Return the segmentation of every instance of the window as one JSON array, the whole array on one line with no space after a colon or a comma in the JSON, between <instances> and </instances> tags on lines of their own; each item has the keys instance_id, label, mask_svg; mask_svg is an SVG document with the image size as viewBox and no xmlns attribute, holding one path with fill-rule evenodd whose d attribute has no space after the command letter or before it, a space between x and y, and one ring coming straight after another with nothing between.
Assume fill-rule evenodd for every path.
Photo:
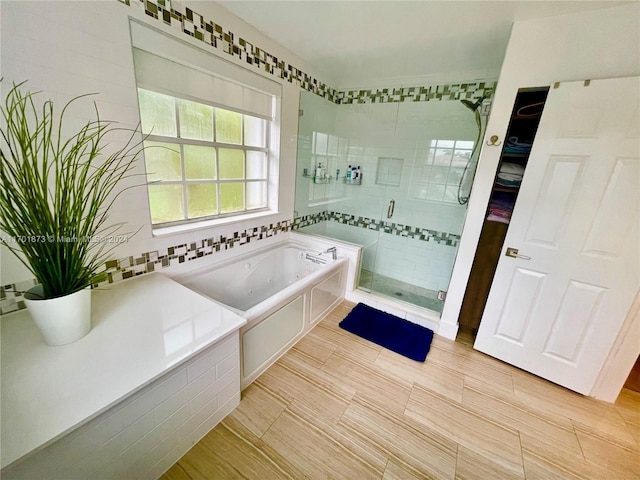
<instances>
[{"instance_id":1,"label":"window","mask_svg":"<svg viewBox=\"0 0 640 480\"><path fill-rule=\"evenodd\" d=\"M427 158L420 174L416 176L412 188L414 197L421 199L457 204L458 187L465 168L471 158L474 142L465 140L431 140Z\"/></svg>"},{"instance_id":2,"label":"window","mask_svg":"<svg viewBox=\"0 0 640 480\"><path fill-rule=\"evenodd\" d=\"M230 109L168 95L139 87L138 92L142 130L145 135L145 157L152 224L157 225L238 214L267 208L268 170L268 138L269 120Z\"/></svg>"},{"instance_id":3,"label":"window","mask_svg":"<svg viewBox=\"0 0 640 480\"><path fill-rule=\"evenodd\" d=\"M190 228L212 223L231 222L256 213L267 215L278 211L278 177L280 141L280 126L282 87L279 83L203 50L177 41L171 36L132 21L130 26L142 131L145 135L145 159L151 220L154 233L163 234L170 231Z\"/></svg>"}]
</instances>

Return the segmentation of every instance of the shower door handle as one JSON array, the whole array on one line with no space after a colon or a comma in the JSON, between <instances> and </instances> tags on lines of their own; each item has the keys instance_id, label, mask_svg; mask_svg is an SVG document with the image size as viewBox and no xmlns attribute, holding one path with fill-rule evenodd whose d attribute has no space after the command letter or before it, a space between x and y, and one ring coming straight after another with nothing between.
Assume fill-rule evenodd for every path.
<instances>
[{"instance_id":1,"label":"shower door handle","mask_svg":"<svg viewBox=\"0 0 640 480\"><path fill-rule=\"evenodd\" d=\"M391 218L393 216L395 204L395 201L392 199L389 203L388 209L387 212L387 218Z\"/></svg>"}]
</instances>

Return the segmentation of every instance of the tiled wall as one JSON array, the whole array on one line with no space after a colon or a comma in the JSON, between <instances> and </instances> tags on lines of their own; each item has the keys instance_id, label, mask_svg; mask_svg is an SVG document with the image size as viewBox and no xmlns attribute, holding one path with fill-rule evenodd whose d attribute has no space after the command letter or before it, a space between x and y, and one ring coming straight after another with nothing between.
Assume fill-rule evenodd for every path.
<instances>
[{"instance_id":1,"label":"tiled wall","mask_svg":"<svg viewBox=\"0 0 640 480\"><path fill-rule=\"evenodd\" d=\"M496 86L496 82L469 82L465 83L442 85L388 88L338 91L336 103L343 104L366 103L388 103L411 102L421 102L435 100L451 100L488 98L492 96Z\"/></svg>"},{"instance_id":2,"label":"tiled wall","mask_svg":"<svg viewBox=\"0 0 640 480\"><path fill-rule=\"evenodd\" d=\"M460 235L390 222L331 211L324 211L313 214L294 218L293 229L313 234L318 232L320 226L323 235L363 246L362 267L381 275L434 291L447 290L455 257L460 239Z\"/></svg>"},{"instance_id":3,"label":"tiled wall","mask_svg":"<svg viewBox=\"0 0 640 480\"><path fill-rule=\"evenodd\" d=\"M495 82L471 82L434 86L398 87L387 88L339 91L314 78L295 66L255 45L188 7L181 8L169 0L117 0L127 5L144 9L147 15L183 33L227 54L244 61L248 66L298 85L302 89L312 92L337 104L417 102L436 100L476 99L491 96L495 89Z\"/></svg>"},{"instance_id":4,"label":"tiled wall","mask_svg":"<svg viewBox=\"0 0 640 480\"><path fill-rule=\"evenodd\" d=\"M165 24L174 28L191 37L227 54L242 60L251 68L265 72L276 77L298 85L303 89L314 93L333 102L338 102L338 92L334 89L280 58L253 44L211 20L204 17L190 8L186 7L182 8L172 4L171 0L117 0L127 5L143 8L147 15Z\"/></svg>"},{"instance_id":5,"label":"tiled wall","mask_svg":"<svg viewBox=\"0 0 640 480\"><path fill-rule=\"evenodd\" d=\"M187 244L180 244L160 250L156 250L118 259L112 259L105 262L104 271L99 274L93 286L95 288L182 263L191 261L223 251L231 249L238 245L242 245L268 238L291 229L291 221L284 221L234 233L230 235L213 238L206 238ZM25 308L23 293L36 284L35 279L15 284L0 286L0 315Z\"/></svg>"},{"instance_id":6,"label":"tiled wall","mask_svg":"<svg viewBox=\"0 0 640 480\"><path fill-rule=\"evenodd\" d=\"M118 0L123 4L143 10L147 16L184 34L203 42L220 51L243 60L248 68L263 72L296 85L336 104L415 102L434 100L453 100L461 98L479 98L492 91L495 85L490 83L469 83L441 86L339 91L312 77L298 68L257 46L187 7L182 7L167 0ZM273 225L265 225L218 238L207 238L187 244L180 244L166 249L143 252L134 256L109 260L102 275L97 279L96 286L103 285L202 257L236 245L258 240L291 229L291 220L286 220ZM22 293L33 285L36 281L30 280L25 282L0 286L0 313L6 313L24 308ZM409 229L404 235L415 235L417 231ZM431 238L428 232L416 235Z\"/></svg>"},{"instance_id":7,"label":"tiled wall","mask_svg":"<svg viewBox=\"0 0 640 480\"><path fill-rule=\"evenodd\" d=\"M315 214L301 216L294 219L292 229L297 230L324 221L332 221L348 225L366 229L428 242L432 242L453 247L457 247L460 239L460 235L437 231L419 227L394 223L382 220L325 210Z\"/></svg>"}]
</instances>

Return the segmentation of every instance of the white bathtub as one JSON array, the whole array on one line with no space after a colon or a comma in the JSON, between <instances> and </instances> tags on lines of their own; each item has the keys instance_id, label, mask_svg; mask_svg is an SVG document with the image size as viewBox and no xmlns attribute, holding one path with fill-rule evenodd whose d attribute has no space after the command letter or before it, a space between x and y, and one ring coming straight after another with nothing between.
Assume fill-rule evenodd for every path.
<instances>
[{"instance_id":1,"label":"white bathtub","mask_svg":"<svg viewBox=\"0 0 640 480\"><path fill-rule=\"evenodd\" d=\"M247 324L240 330L241 346L241 388L245 388L272 364L344 298L348 259L339 255L335 261L330 253L320 255L316 245L302 243L291 240L175 277L176 281L232 310L247 319ZM311 253L315 261L307 259L307 253Z\"/></svg>"}]
</instances>

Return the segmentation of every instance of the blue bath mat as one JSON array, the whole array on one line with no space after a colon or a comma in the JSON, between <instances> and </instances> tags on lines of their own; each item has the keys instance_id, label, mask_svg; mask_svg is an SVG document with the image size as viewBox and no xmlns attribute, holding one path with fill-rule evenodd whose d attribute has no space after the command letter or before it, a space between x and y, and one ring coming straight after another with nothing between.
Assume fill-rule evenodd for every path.
<instances>
[{"instance_id":1,"label":"blue bath mat","mask_svg":"<svg viewBox=\"0 0 640 480\"><path fill-rule=\"evenodd\" d=\"M338 325L343 329L390 350L416 361L424 362L429 351L433 336L433 332L426 328L395 316L378 310L359 302L353 309Z\"/></svg>"}]
</instances>

